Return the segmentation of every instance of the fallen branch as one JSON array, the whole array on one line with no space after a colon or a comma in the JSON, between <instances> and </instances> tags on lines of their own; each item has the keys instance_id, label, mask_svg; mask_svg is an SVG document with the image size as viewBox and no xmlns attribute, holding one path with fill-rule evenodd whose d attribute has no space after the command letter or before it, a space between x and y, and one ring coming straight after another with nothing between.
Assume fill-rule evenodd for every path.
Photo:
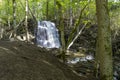
<instances>
[{"instance_id":1,"label":"fallen branch","mask_svg":"<svg viewBox=\"0 0 120 80\"><path fill-rule=\"evenodd\" d=\"M82 32L85 27L86 27L87 23L85 24L84 25L82 28L73 40L68 46L67 49L68 51L69 49L73 44L75 41L79 36Z\"/></svg>"},{"instance_id":2,"label":"fallen branch","mask_svg":"<svg viewBox=\"0 0 120 80\"><path fill-rule=\"evenodd\" d=\"M70 38L69 36L68 41L66 45L66 47L67 49L70 43L71 43L74 36L74 34L79 26L82 18L82 14L83 12L89 4L91 2L89 1L83 8L80 12L80 15L77 21L76 21L74 29L73 28L70 34Z\"/></svg>"}]
</instances>

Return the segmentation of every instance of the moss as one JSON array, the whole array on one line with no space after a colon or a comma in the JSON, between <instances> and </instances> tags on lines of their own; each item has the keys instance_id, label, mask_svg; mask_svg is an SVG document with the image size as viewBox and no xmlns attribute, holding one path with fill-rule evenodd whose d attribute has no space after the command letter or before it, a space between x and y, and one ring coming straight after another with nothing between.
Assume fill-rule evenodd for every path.
<instances>
[{"instance_id":1,"label":"moss","mask_svg":"<svg viewBox=\"0 0 120 80\"><path fill-rule=\"evenodd\" d=\"M113 80L113 77L109 75L110 76L104 75L100 77L102 78L99 80Z\"/></svg>"}]
</instances>

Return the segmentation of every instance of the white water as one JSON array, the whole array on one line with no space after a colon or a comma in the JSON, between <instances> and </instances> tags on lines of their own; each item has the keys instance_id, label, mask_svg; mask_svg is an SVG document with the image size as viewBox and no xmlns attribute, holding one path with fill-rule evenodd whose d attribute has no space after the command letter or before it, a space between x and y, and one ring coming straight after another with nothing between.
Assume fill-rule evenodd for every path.
<instances>
[{"instance_id":1,"label":"white water","mask_svg":"<svg viewBox=\"0 0 120 80\"><path fill-rule=\"evenodd\" d=\"M39 47L52 48L60 48L60 44L58 30L55 26L55 24L49 21L38 21L38 26L36 30L36 42Z\"/></svg>"},{"instance_id":2,"label":"white water","mask_svg":"<svg viewBox=\"0 0 120 80\"><path fill-rule=\"evenodd\" d=\"M75 64L79 62L80 62L84 61L82 62L87 61L94 60L94 57L91 55L86 55L88 56L81 57L77 57L71 60L68 60L67 63L70 64Z\"/></svg>"}]
</instances>

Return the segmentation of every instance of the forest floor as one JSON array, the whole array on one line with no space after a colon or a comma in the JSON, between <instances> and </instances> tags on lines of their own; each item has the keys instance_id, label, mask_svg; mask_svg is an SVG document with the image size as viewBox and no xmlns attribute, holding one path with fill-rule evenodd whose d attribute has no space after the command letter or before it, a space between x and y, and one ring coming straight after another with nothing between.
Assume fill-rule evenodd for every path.
<instances>
[{"instance_id":1,"label":"forest floor","mask_svg":"<svg viewBox=\"0 0 120 80\"><path fill-rule=\"evenodd\" d=\"M55 55L59 54L59 50L55 49L47 49L38 47L35 45L23 42L17 41L0 41L0 76L0 80L97 80L95 77L96 74L94 72L95 68L94 67L94 60L90 60L86 61L85 60L77 62L77 63L66 63L61 62L61 60ZM120 55L114 55L113 59L114 63L113 68L114 66L114 78L118 78L113 80L119 80L120 78ZM73 58L72 60L71 58L71 62L73 61L74 62L75 59L77 59L77 58ZM81 60L83 57L84 55L78 57L82 57ZM70 61L69 57L68 59Z\"/></svg>"},{"instance_id":2,"label":"forest floor","mask_svg":"<svg viewBox=\"0 0 120 80\"><path fill-rule=\"evenodd\" d=\"M65 64L59 61L57 57L55 57L54 52L54 51L49 50L42 48L37 47L34 45L23 42L15 41L12 42L8 41L0 41L0 80L95 80L95 77L94 77L90 75L86 76L78 75L72 68Z\"/></svg>"},{"instance_id":3,"label":"forest floor","mask_svg":"<svg viewBox=\"0 0 120 80\"><path fill-rule=\"evenodd\" d=\"M71 58L69 54L67 57L68 57L68 62L71 60L70 63L66 63L61 62L61 59L57 58L60 57L55 55L58 55L60 53L58 49L47 49L38 47L35 45L28 43L17 41L10 41L6 40L4 41L0 41L0 80L96 80L94 70L95 72L94 63L96 61L92 60L75 62L78 58L73 57ZM84 30L80 37L75 41L74 45L71 46L71 51L73 51L72 53L80 52L79 53L79 57L83 58L87 57L85 55L92 55L93 57L95 53L96 39L97 31L95 27L97 26L92 26L91 28ZM112 40L113 50L114 55L113 58L114 77L115 78L117 78L113 80L120 80L120 47L119 42L120 44L120 39L118 38L119 39ZM84 55L83 55L83 53L86 54ZM68 31L70 32L69 29ZM70 35L65 35L68 36Z\"/></svg>"}]
</instances>

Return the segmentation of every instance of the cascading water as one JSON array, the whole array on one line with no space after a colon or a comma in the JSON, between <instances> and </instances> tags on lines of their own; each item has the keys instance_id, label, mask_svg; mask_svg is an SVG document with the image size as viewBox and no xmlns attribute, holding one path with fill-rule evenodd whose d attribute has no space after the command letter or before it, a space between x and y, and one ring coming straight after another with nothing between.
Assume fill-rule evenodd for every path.
<instances>
[{"instance_id":1,"label":"cascading water","mask_svg":"<svg viewBox=\"0 0 120 80\"><path fill-rule=\"evenodd\" d=\"M49 21L38 21L38 27L37 27L35 32L36 32L35 36L36 34L36 44L41 47L52 48L60 48L60 44L58 30L55 26L55 24Z\"/></svg>"}]
</instances>

